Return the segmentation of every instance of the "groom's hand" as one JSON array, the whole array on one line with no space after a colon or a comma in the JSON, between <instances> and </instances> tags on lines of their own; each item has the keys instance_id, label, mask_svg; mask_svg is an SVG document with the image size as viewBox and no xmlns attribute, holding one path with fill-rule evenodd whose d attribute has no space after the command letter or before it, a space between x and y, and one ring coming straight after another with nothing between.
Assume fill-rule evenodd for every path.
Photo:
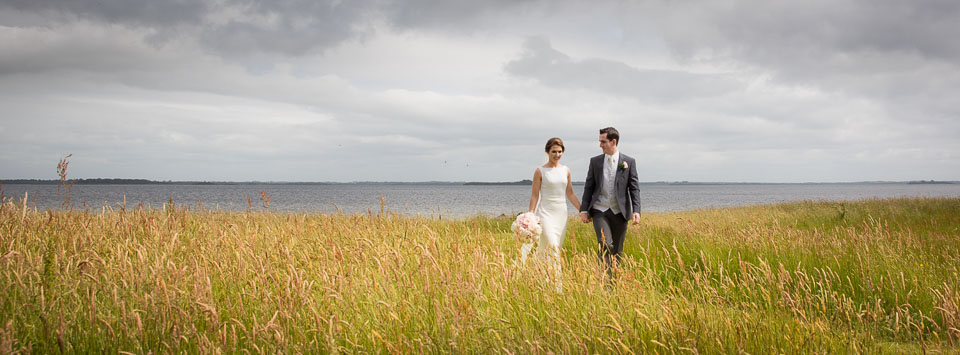
<instances>
[{"instance_id":1,"label":"groom's hand","mask_svg":"<svg viewBox=\"0 0 960 355\"><path fill-rule=\"evenodd\" d=\"M635 212L632 216L632 220L633 224L639 224L640 222L640 214Z\"/></svg>"}]
</instances>

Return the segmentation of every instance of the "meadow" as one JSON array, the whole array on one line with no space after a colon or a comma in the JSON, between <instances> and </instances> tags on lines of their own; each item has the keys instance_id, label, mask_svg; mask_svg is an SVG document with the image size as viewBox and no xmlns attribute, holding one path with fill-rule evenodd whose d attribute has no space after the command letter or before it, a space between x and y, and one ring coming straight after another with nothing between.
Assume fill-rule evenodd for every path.
<instances>
[{"instance_id":1,"label":"meadow","mask_svg":"<svg viewBox=\"0 0 960 355\"><path fill-rule=\"evenodd\" d=\"M0 209L0 353L182 353L819 353L887 353L958 352L960 338L960 198L905 198L840 202L816 201L643 215L641 225L629 227L624 262L611 280L598 267L592 226L571 219L563 254L562 290L541 263L517 264L520 246L510 231L511 217L478 217L455 220L401 216L386 210L359 215L278 213L256 207L247 212L221 212L170 203L156 210L120 206L89 210L33 211L22 201L7 198Z\"/></svg>"}]
</instances>

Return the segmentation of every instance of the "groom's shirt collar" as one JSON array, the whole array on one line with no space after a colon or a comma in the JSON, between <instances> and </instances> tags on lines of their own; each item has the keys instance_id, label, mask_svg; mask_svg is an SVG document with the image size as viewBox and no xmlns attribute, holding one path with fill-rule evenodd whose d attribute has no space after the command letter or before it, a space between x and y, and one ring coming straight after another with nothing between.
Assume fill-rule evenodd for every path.
<instances>
[{"instance_id":1,"label":"groom's shirt collar","mask_svg":"<svg viewBox=\"0 0 960 355\"><path fill-rule=\"evenodd\" d=\"M612 156L613 158L615 163L618 163L619 161L620 154L621 153L617 152L612 155L604 154L604 157L605 161L611 159Z\"/></svg>"}]
</instances>

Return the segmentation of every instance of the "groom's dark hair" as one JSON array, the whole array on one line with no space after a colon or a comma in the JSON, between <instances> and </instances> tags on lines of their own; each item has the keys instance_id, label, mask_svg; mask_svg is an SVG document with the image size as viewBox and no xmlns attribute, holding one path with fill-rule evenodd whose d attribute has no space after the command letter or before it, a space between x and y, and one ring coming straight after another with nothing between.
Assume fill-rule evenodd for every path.
<instances>
[{"instance_id":1,"label":"groom's dark hair","mask_svg":"<svg viewBox=\"0 0 960 355\"><path fill-rule=\"evenodd\" d=\"M606 134L607 139L610 140L616 140L616 145L620 144L619 143L619 134L618 132L615 128L611 127L607 127L599 130L600 134Z\"/></svg>"}]
</instances>

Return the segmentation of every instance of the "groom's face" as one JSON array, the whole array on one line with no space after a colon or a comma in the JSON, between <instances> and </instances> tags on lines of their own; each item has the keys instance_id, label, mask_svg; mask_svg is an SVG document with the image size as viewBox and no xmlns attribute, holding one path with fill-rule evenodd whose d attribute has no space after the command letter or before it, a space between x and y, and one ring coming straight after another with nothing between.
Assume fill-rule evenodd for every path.
<instances>
[{"instance_id":1,"label":"groom's face","mask_svg":"<svg viewBox=\"0 0 960 355\"><path fill-rule=\"evenodd\" d=\"M610 155L616 153L616 140L611 141L607 139L606 133L602 133L599 137L600 146L604 153Z\"/></svg>"}]
</instances>

